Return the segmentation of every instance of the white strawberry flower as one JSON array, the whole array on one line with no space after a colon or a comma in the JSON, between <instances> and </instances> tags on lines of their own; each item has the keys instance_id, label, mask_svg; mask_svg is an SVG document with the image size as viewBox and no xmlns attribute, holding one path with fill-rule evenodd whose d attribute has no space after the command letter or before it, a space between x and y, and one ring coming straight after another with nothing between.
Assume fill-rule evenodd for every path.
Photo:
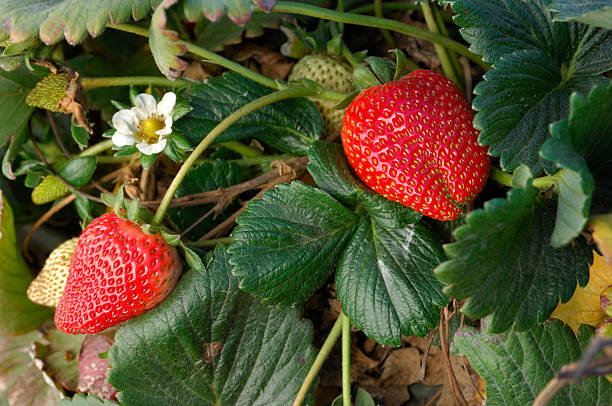
<instances>
[{"instance_id":1,"label":"white strawberry flower","mask_svg":"<svg viewBox=\"0 0 612 406\"><path fill-rule=\"evenodd\" d=\"M113 144L120 147L125 146L135 145L141 153L149 155L156 154L164 150L167 143L167 136L172 133L172 125L173 121L172 116L176 101L176 96L172 91L164 94L162 99L158 104L152 95L143 93L136 96L134 101L135 107L118 111L113 115L112 122L116 131L112 138Z\"/></svg>"}]
</instances>

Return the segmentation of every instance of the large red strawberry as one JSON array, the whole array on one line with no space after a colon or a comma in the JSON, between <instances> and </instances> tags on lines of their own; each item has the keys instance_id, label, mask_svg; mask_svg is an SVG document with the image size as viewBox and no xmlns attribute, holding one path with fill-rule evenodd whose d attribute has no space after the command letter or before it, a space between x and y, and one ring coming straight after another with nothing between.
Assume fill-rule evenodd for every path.
<instances>
[{"instance_id":1,"label":"large red strawberry","mask_svg":"<svg viewBox=\"0 0 612 406\"><path fill-rule=\"evenodd\" d=\"M149 235L143 232L139 226L112 213L107 213L91 222L82 233L76 246L64 292L56 309L55 322L58 328L67 333L77 334L98 332L149 310L164 300L174 287L182 269L182 264L175 249L165 242L160 234Z\"/></svg>"},{"instance_id":2,"label":"large red strawberry","mask_svg":"<svg viewBox=\"0 0 612 406\"><path fill-rule=\"evenodd\" d=\"M473 127L473 115L469 104L458 88L450 80L432 71L420 70L412 72L400 80L369 88L358 95L350 105L344 117L341 133L344 150L352 166L363 181L375 191L392 200L399 202L435 219L450 220L458 217L466 204L472 201L484 186L490 165L485 148L477 144L478 131Z\"/></svg>"}]
</instances>

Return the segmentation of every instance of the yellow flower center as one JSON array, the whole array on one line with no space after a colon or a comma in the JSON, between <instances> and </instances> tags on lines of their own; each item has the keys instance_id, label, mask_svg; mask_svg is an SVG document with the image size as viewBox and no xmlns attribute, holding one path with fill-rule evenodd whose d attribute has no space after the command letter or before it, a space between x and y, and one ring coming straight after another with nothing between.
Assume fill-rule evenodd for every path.
<instances>
[{"instance_id":1,"label":"yellow flower center","mask_svg":"<svg viewBox=\"0 0 612 406\"><path fill-rule=\"evenodd\" d=\"M149 144L156 144L159 140L159 135L155 133L161 129L165 128L165 123L157 118L152 117L140 122L140 131L137 137L142 140Z\"/></svg>"}]
</instances>

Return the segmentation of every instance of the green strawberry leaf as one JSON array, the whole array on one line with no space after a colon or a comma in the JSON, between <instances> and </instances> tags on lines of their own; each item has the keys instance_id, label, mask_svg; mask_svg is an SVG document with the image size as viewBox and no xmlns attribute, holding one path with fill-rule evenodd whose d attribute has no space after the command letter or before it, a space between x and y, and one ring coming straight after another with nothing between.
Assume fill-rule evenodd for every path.
<instances>
[{"instance_id":1,"label":"green strawberry leaf","mask_svg":"<svg viewBox=\"0 0 612 406\"><path fill-rule=\"evenodd\" d=\"M447 304L448 300L442 292L442 284L437 280L432 271L445 257L441 246L423 224L415 223L401 229L386 228L367 216L362 216L358 225L340 260L336 277L337 294L344 312L356 327L361 328L368 337L372 337L380 344L400 345L403 335L409 336L415 334L422 336L439 322L439 307Z\"/></svg>"},{"instance_id":2,"label":"green strawberry leaf","mask_svg":"<svg viewBox=\"0 0 612 406\"><path fill-rule=\"evenodd\" d=\"M581 233L588 220L593 191L595 187L595 183L583 157L574 150L568 137L562 135L563 128L556 126L552 130L553 138L545 142L540 151L541 156L555 163L558 167L564 169L555 175L555 190L559 197L555 225L551 238L551 245L556 248L567 244ZM567 135L567 127L565 131Z\"/></svg>"},{"instance_id":3,"label":"green strawberry leaf","mask_svg":"<svg viewBox=\"0 0 612 406\"><path fill-rule=\"evenodd\" d=\"M0 146L3 146L8 140L11 135L18 136L25 130L29 119L33 112L34 108L26 104L25 100L31 89L33 89L39 79L44 75L38 68L34 74L24 67L21 67L13 71L9 72L0 71L0 121L2 124L0 127Z\"/></svg>"},{"instance_id":4,"label":"green strawberry leaf","mask_svg":"<svg viewBox=\"0 0 612 406\"><path fill-rule=\"evenodd\" d=\"M0 336L0 405L4 406L21 405L56 406L62 397L62 393L55 386L51 380L41 368L40 361L34 358L36 354L34 347L42 341L39 332L32 331L24 335L12 337L6 337Z\"/></svg>"},{"instance_id":5,"label":"green strawberry leaf","mask_svg":"<svg viewBox=\"0 0 612 406\"><path fill-rule=\"evenodd\" d=\"M319 141L315 143L308 153L309 160L308 170L319 187L344 204L352 208L359 204L378 222L384 226L394 228L402 228L421 219L422 215L414 210L385 198L379 194L372 191L358 178L346 159L342 146Z\"/></svg>"},{"instance_id":6,"label":"green strawberry leaf","mask_svg":"<svg viewBox=\"0 0 612 406\"><path fill-rule=\"evenodd\" d=\"M112 367L108 374L109 382L120 391L118 397L122 404L135 406L188 405L236 405L291 404L315 357L315 351L311 345L312 329L309 323L300 319L300 310L292 307L269 307L238 289L238 281L231 275L227 252L218 247L206 272L189 271L182 279L176 289L162 304L143 315L127 322L116 334L116 341L108 355Z\"/></svg>"},{"instance_id":7,"label":"green strawberry leaf","mask_svg":"<svg viewBox=\"0 0 612 406\"><path fill-rule=\"evenodd\" d=\"M554 0L548 5L549 9L559 13L554 16L554 21L567 21L571 20L608 29L612 29L612 3L608 0L583 0L579 1L571 0Z\"/></svg>"},{"instance_id":8,"label":"green strawberry leaf","mask_svg":"<svg viewBox=\"0 0 612 406\"><path fill-rule=\"evenodd\" d=\"M461 299L471 297L461 311L471 318L480 318L492 314L492 319L488 327L491 332L502 332L513 326L518 330L525 330L548 318L560 301L565 302L570 299L578 282L582 287L588 282L589 266L592 261L592 251L582 238L570 245L555 249L549 243L555 220L553 211L549 209L533 187L531 175L526 167L521 165L513 180L517 187L508 192L507 199L496 198L485 203L484 209L479 209L468 214L465 225L458 228L454 233L456 241L443 247L450 259L437 267L435 271L440 280L449 284L444 290L447 295Z\"/></svg>"},{"instance_id":9,"label":"green strawberry leaf","mask_svg":"<svg viewBox=\"0 0 612 406\"><path fill-rule=\"evenodd\" d=\"M79 188L88 183L96 168L96 158L92 156L86 156L84 157L75 158L65 163L58 172L60 176L73 186Z\"/></svg>"},{"instance_id":10,"label":"green strawberry leaf","mask_svg":"<svg viewBox=\"0 0 612 406\"><path fill-rule=\"evenodd\" d=\"M267 303L301 303L323 284L332 272L337 261L352 232L357 216L324 192L297 181L289 185L285 184L278 185L274 190L265 192L262 198L249 203L246 210L237 219L237 226L232 233L233 242L229 247L234 274L241 280L241 288L262 299Z\"/></svg>"},{"instance_id":11,"label":"green strawberry leaf","mask_svg":"<svg viewBox=\"0 0 612 406\"><path fill-rule=\"evenodd\" d=\"M537 326L523 332L509 331L501 336L479 331L470 327L464 327L455 334L452 352L468 356L471 365L486 382L487 406L519 406L532 404L536 397L563 366L578 360L593 336L594 329L586 326L581 326L577 338L568 326L557 320L552 320L542 326ZM565 387L547 404L551 406L582 405L604 406L612 404L612 385L602 376L584 378Z\"/></svg>"},{"instance_id":12,"label":"green strawberry leaf","mask_svg":"<svg viewBox=\"0 0 612 406\"><path fill-rule=\"evenodd\" d=\"M456 15L454 20L461 28L462 35L471 45L471 51L482 56L484 60L494 65L473 91L478 95L472 104L478 112L473 123L481 130L479 138L481 144L490 146L489 153L494 156L501 156L500 163L504 170L512 171L522 163L529 166L536 175L543 169L550 173L556 169L551 162L543 160L538 154L541 146L549 137L548 124L566 117L571 91L587 93L591 87L607 81L600 74L612 69L612 32L575 23L553 22L551 12L546 9L544 0L493 0L484 2L477 0L454 0L451 5Z\"/></svg>"},{"instance_id":13,"label":"green strawberry leaf","mask_svg":"<svg viewBox=\"0 0 612 406\"><path fill-rule=\"evenodd\" d=\"M609 189L610 177L610 167L609 151L612 146L612 137L608 137L612 130L612 82L607 85L594 87L587 98L578 93L573 93L570 99L569 119L552 124L550 130L552 138L545 142L540 152L542 157L551 161L564 170L558 173L556 186L559 197L559 206L556 223L551 242L555 246L566 244L582 232L589 215L592 195L595 188L597 193L596 198L603 197L605 207L606 195L611 196Z\"/></svg>"},{"instance_id":14,"label":"green strawberry leaf","mask_svg":"<svg viewBox=\"0 0 612 406\"><path fill-rule=\"evenodd\" d=\"M313 103L304 98L286 100L267 106L243 118L228 129L216 139L215 143L254 137L281 151L295 154L304 155L310 147L320 136L323 124L321 116ZM233 72L229 72L219 77L214 77L193 88L192 104L193 110L176 123L175 127L190 140L193 145L197 145L215 126L230 114L249 102L272 92L272 90Z\"/></svg>"},{"instance_id":15,"label":"green strawberry leaf","mask_svg":"<svg viewBox=\"0 0 612 406\"><path fill-rule=\"evenodd\" d=\"M204 163L190 170L176 192L174 197L180 197L197 193L215 190L219 188L225 188L242 182L242 169L236 164L221 160L215 160L214 164ZM168 210L168 214L171 220L178 228L182 232L191 226L213 207L215 203L209 203L190 207L178 208L172 208ZM227 215L221 213L220 215L212 214L202 221L189 232L185 235L188 240L197 240L209 231L215 226L227 218ZM235 211L240 207L236 204L230 204L229 209Z\"/></svg>"},{"instance_id":16,"label":"green strawberry leaf","mask_svg":"<svg viewBox=\"0 0 612 406\"><path fill-rule=\"evenodd\" d=\"M32 279L32 275L22 256L17 243L12 210L0 190L0 310L0 335L13 335L25 333L39 326L52 315L49 309L32 303L26 296L26 292Z\"/></svg>"},{"instance_id":17,"label":"green strawberry leaf","mask_svg":"<svg viewBox=\"0 0 612 406\"><path fill-rule=\"evenodd\" d=\"M263 199L252 201L238 219L238 225L232 235L234 240L229 249L235 275L241 279L241 287L270 303L301 303L325 282L337 266L336 282L339 299L347 316L369 336L381 343L400 344L402 335L424 334L439 321L439 306L445 305L448 301L442 292L442 285L431 271L445 258L441 246L425 226L416 222L422 217L419 213L372 192L355 177L339 145L317 142L309 152L309 170L315 180L326 192L295 182L290 185L281 185L272 192L265 192ZM350 206L354 212L344 207L333 197Z\"/></svg>"},{"instance_id":18,"label":"green strawberry leaf","mask_svg":"<svg viewBox=\"0 0 612 406\"><path fill-rule=\"evenodd\" d=\"M186 46L177 42L179 38L176 32L166 29L166 9L175 4L177 0L164 0L155 11L151 20L149 42L152 54L159 69L168 79L173 80L179 77L182 71L188 66L187 62L180 58L187 50Z\"/></svg>"},{"instance_id":19,"label":"green strawberry leaf","mask_svg":"<svg viewBox=\"0 0 612 406\"><path fill-rule=\"evenodd\" d=\"M74 398L66 398L61 401L58 406L111 406L117 405L117 403L108 400L104 401L92 395L87 396L83 394L75 394Z\"/></svg>"},{"instance_id":20,"label":"green strawberry leaf","mask_svg":"<svg viewBox=\"0 0 612 406\"><path fill-rule=\"evenodd\" d=\"M151 8L160 4L162 0L128 0L124 1L102 0L93 2L86 0L55 0L51 3L47 0L32 0L15 2L11 0L0 0L0 14L3 18L3 27L6 31L0 29L0 41L10 37L16 43L39 37L47 45L61 41L65 37L68 42L73 45L82 41L88 33L95 37L100 35L104 30L107 24L124 22L132 18L139 19L146 17L150 12Z\"/></svg>"},{"instance_id":21,"label":"green strawberry leaf","mask_svg":"<svg viewBox=\"0 0 612 406\"><path fill-rule=\"evenodd\" d=\"M319 141L314 143L313 147L309 150L308 155L309 161L307 166L308 170L319 187L328 193L337 200L348 206L355 206L358 201L358 195L361 188L361 182L358 180L348 162L340 145Z\"/></svg>"}]
</instances>

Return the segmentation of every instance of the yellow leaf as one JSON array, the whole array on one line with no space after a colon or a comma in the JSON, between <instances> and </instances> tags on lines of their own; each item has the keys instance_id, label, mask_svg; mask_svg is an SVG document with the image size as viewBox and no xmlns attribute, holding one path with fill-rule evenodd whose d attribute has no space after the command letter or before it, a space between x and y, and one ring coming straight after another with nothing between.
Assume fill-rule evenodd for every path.
<instances>
[{"instance_id":1,"label":"yellow leaf","mask_svg":"<svg viewBox=\"0 0 612 406\"><path fill-rule=\"evenodd\" d=\"M567 303L559 304L551 316L551 318L557 318L568 324L576 333L581 323L597 327L601 321L607 318L600 305L600 295L608 286L612 284L612 267L605 261L603 257L594 252L594 262L590 269L590 278L588 284L583 288L578 286L573 296Z\"/></svg>"},{"instance_id":2,"label":"yellow leaf","mask_svg":"<svg viewBox=\"0 0 612 406\"><path fill-rule=\"evenodd\" d=\"M601 215L597 216L590 222L589 226L592 230L592 236L608 264L612 265L612 214L605 215Z\"/></svg>"}]
</instances>

